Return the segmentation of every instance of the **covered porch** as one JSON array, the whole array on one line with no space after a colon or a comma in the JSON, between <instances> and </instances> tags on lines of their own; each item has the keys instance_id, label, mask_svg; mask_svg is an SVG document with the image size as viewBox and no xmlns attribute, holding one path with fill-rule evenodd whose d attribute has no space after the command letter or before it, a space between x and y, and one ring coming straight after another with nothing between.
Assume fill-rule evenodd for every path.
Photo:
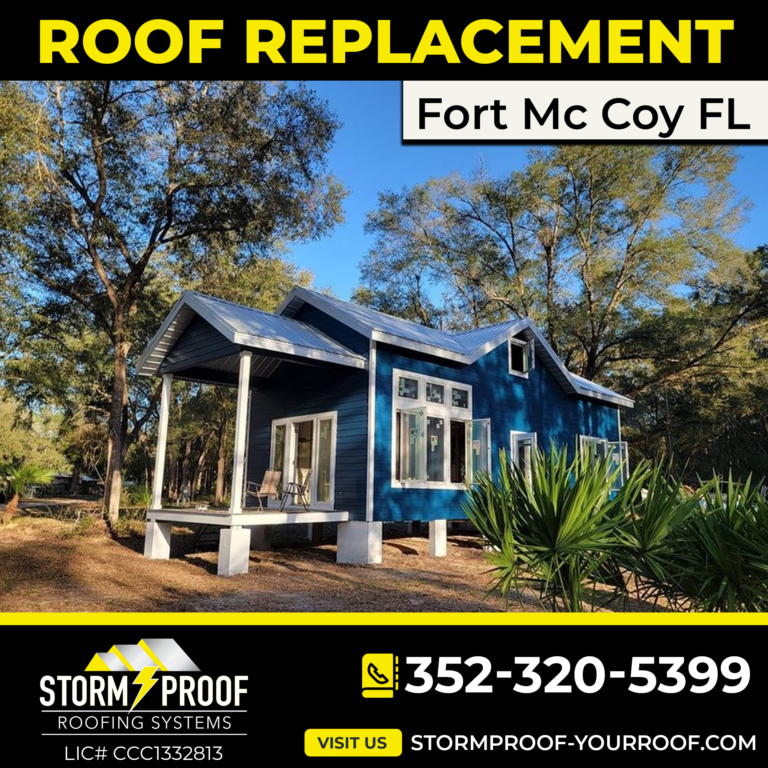
<instances>
[{"instance_id":1,"label":"covered porch","mask_svg":"<svg viewBox=\"0 0 768 768\"><path fill-rule=\"evenodd\" d=\"M367 371L368 361L312 327L301 322L189 292L182 296L138 362L139 375L162 377L156 455L150 508L148 512L144 554L149 559L169 559L173 526L213 526L220 529L218 574L227 576L248 572L250 548L263 548L271 525L343 523L350 521L350 512L336 507L336 499L328 497L327 487L333 487L333 463L326 465L322 487L316 473L305 498L294 499L295 504L282 508L278 499L265 501L263 510L246 492L248 481L260 482L266 466L255 476L248 476L248 456L253 393L264 390L279 391L287 382L331 369ZM228 509L163 507L169 418L172 405L172 390L175 379L237 388L230 502ZM297 481L313 474L285 457L281 459L286 470L285 482ZM330 433L335 438L335 427Z\"/></svg>"}]
</instances>

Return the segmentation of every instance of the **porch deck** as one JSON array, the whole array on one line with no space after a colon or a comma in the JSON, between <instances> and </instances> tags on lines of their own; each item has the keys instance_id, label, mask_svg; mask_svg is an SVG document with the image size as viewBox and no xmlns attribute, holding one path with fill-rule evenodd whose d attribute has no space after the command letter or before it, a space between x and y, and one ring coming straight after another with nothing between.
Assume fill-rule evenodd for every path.
<instances>
[{"instance_id":1,"label":"porch deck","mask_svg":"<svg viewBox=\"0 0 768 768\"><path fill-rule=\"evenodd\" d=\"M245 527L267 525L302 524L334 522L347 522L349 518L349 511L313 509L302 509L282 511L269 509L262 510L247 509L240 513L233 513L229 510L201 510L186 508L163 508L161 509L149 509L146 520L170 523L179 525L190 524L213 525L224 527Z\"/></svg>"}]
</instances>

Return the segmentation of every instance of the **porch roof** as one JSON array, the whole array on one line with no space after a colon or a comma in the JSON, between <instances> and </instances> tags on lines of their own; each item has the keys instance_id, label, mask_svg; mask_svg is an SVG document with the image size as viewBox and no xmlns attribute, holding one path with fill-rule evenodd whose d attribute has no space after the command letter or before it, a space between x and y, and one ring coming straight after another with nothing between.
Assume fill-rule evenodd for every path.
<instances>
[{"instance_id":1,"label":"porch roof","mask_svg":"<svg viewBox=\"0 0 768 768\"><path fill-rule=\"evenodd\" d=\"M242 349L249 349L262 354L255 362L262 375L269 376L282 359L294 358L307 363L328 363L360 369L368 367L366 358L350 350L308 324L286 317L269 313L187 290L182 295L139 359L137 369L140 376L159 375L164 362L195 317L201 317L220 334L224 342ZM225 357L222 361L224 368L230 368L230 361ZM216 368L215 361L210 361L209 367Z\"/></svg>"}]
</instances>

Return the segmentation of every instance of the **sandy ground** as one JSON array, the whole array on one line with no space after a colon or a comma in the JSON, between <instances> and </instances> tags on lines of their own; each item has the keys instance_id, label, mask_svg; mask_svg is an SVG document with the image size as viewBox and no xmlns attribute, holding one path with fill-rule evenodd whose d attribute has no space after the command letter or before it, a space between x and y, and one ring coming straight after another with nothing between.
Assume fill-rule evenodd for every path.
<instances>
[{"instance_id":1,"label":"sandy ground","mask_svg":"<svg viewBox=\"0 0 768 768\"><path fill-rule=\"evenodd\" d=\"M488 564L476 537L468 528L450 533L447 558L429 558L426 537L406 536L405 527L387 526L383 565L371 566L336 565L335 558L334 526L327 525L327 539L321 544L311 544L306 538L306 526L285 526L274 529L271 551L252 551L249 574L226 579L217 576L215 543L202 552L191 548L193 533L174 528L172 560L150 561L141 556L143 525L134 523L114 538L100 520L87 525L44 518L39 509L30 509L0 529L0 611L275 611L496 612L506 610L503 600L496 595L484 600L488 579ZM512 605L511 610L542 610L532 595Z\"/></svg>"}]
</instances>

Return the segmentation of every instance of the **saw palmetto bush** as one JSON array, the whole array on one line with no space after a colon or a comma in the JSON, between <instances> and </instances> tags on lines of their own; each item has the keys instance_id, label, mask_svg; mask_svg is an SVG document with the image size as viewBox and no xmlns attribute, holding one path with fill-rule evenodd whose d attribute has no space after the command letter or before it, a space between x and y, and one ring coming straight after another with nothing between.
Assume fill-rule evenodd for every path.
<instances>
[{"instance_id":1,"label":"saw palmetto bush","mask_svg":"<svg viewBox=\"0 0 768 768\"><path fill-rule=\"evenodd\" d=\"M0 466L0 482L6 483L10 490L10 497L0 521L7 523L13 518L17 511L21 498L32 485L49 485L56 473L50 469L24 463L25 464Z\"/></svg>"},{"instance_id":2,"label":"saw palmetto bush","mask_svg":"<svg viewBox=\"0 0 768 768\"><path fill-rule=\"evenodd\" d=\"M483 475L469 492L463 509L488 543L492 572L491 592L498 590L508 601L512 592L528 586L537 589L543 602L553 610L582 611L587 590L602 585L602 597L633 595L646 604L690 611L768 611L768 503L759 489L762 483L709 480L694 492L672 476L667 467L643 463L634 469L617 493L614 489L618 473L609 462L582 461L578 456L569 460L566 450L555 449L546 456L540 453L529 477L508 462L502 450L498 476Z\"/></svg>"},{"instance_id":3,"label":"saw palmetto bush","mask_svg":"<svg viewBox=\"0 0 768 768\"><path fill-rule=\"evenodd\" d=\"M750 477L741 484L730 477L724 484L717 477L705 483L697 495L698 508L690 513L675 539L677 551L666 576L673 606L708 612L768 611L768 503L760 491L761 483L753 483Z\"/></svg>"},{"instance_id":4,"label":"saw palmetto bush","mask_svg":"<svg viewBox=\"0 0 768 768\"><path fill-rule=\"evenodd\" d=\"M680 591L672 575L679 573L685 545L685 525L690 518L701 514L702 491L694 492L685 486L682 481L673 477L668 466L643 462L633 470L620 492L620 508L617 532L618 544L614 551L616 564L626 576L626 595L633 593L639 600L657 604L662 597L671 603L679 603Z\"/></svg>"},{"instance_id":5,"label":"saw palmetto bush","mask_svg":"<svg viewBox=\"0 0 768 768\"><path fill-rule=\"evenodd\" d=\"M488 542L493 572L491 591L498 589L508 601L512 589L518 590L523 584L538 588L542 600L553 610L582 611L585 586L606 579L617 543L616 530L620 499L611 490L617 475L608 462L593 463L582 460L578 455L569 461L567 450L554 449L546 455L539 453L529 476L516 467L511 467L503 450L500 455L500 469L497 479L484 474L468 493L464 507L467 515Z\"/></svg>"}]
</instances>

